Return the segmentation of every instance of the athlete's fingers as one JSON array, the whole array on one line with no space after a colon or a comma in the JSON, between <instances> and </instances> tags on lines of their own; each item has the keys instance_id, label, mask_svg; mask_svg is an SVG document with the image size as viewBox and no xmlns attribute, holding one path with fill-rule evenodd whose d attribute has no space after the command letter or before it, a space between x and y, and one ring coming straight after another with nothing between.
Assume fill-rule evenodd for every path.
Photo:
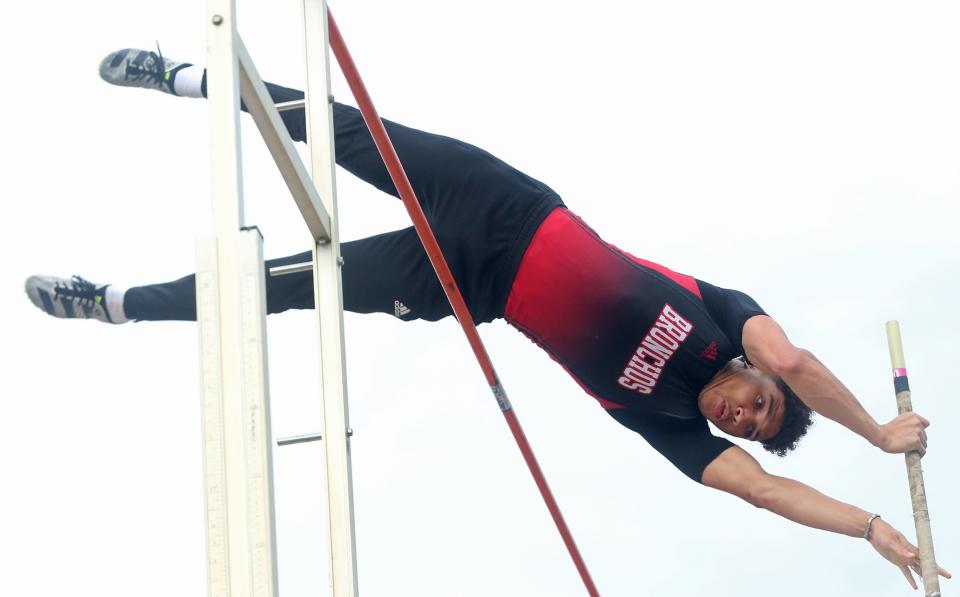
<instances>
[{"instance_id":1,"label":"athlete's fingers","mask_svg":"<svg viewBox=\"0 0 960 597\"><path fill-rule=\"evenodd\" d=\"M916 590L918 587L915 580L914 580L913 576L907 566L899 566L899 568L913 589Z\"/></svg>"},{"instance_id":2,"label":"athlete's fingers","mask_svg":"<svg viewBox=\"0 0 960 597\"><path fill-rule=\"evenodd\" d=\"M919 415L917 415L917 416L923 427L924 428L926 428L930 426L930 424L929 420L928 420L923 417Z\"/></svg>"},{"instance_id":3,"label":"athlete's fingers","mask_svg":"<svg viewBox=\"0 0 960 597\"><path fill-rule=\"evenodd\" d=\"M925 448L926 448L928 444L928 440L927 435L925 431L921 431L920 434L920 439L921 445Z\"/></svg>"},{"instance_id":4,"label":"athlete's fingers","mask_svg":"<svg viewBox=\"0 0 960 597\"><path fill-rule=\"evenodd\" d=\"M922 459L926 452L926 446L924 442L920 439L916 440L918 441L907 451L913 451L918 452Z\"/></svg>"},{"instance_id":5,"label":"athlete's fingers","mask_svg":"<svg viewBox=\"0 0 960 597\"><path fill-rule=\"evenodd\" d=\"M941 566L937 565L937 571L939 575L945 578L950 579L952 578L952 574ZM922 570L918 562L914 562L908 566L916 573L918 577L922 577Z\"/></svg>"}]
</instances>

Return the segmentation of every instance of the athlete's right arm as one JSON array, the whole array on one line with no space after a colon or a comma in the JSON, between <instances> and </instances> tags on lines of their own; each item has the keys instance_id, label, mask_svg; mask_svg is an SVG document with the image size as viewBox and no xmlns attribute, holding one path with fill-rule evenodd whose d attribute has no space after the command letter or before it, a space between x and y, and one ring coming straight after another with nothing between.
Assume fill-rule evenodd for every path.
<instances>
[{"instance_id":1,"label":"athlete's right arm","mask_svg":"<svg viewBox=\"0 0 960 597\"><path fill-rule=\"evenodd\" d=\"M923 455L926 450L926 434L924 430L930 423L915 412L903 413L884 425L878 425L855 397L833 373L810 352L793 345L777 322L768 316L755 316L747 320L743 328L742 341L748 359L762 371L781 378L813 410L845 426L886 452L899 453L915 450Z\"/></svg>"},{"instance_id":2,"label":"athlete's right arm","mask_svg":"<svg viewBox=\"0 0 960 597\"><path fill-rule=\"evenodd\" d=\"M866 525L871 516L869 512L826 496L813 488L797 481L767 473L754 458L741 448L733 446L722 453L707 466L702 475L703 484L735 495L757 507L765 509L803 525L855 537L863 537ZM899 568L915 590L917 586L909 567L919 565L918 550L898 531L878 517L871 526L870 543L883 557ZM949 573L940 568L941 575L950 578Z\"/></svg>"}]
</instances>

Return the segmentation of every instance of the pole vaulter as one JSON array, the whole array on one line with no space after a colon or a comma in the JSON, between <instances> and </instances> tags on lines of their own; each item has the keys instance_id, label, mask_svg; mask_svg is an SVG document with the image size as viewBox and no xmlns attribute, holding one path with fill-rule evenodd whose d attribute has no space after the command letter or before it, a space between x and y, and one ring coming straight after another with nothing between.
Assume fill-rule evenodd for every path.
<instances>
[{"instance_id":1,"label":"pole vaulter","mask_svg":"<svg viewBox=\"0 0 960 597\"><path fill-rule=\"evenodd\" d=\"M747 450L710 429L757 444L780 457L792 452L805 435L815 413L836 422L885 453L909 454L908 462L926 454L928 421L908 408L886 423L877 422L843 383L811 351L794 345L777 322L746 292L718 286L635 256L609 243L577 216L551 188L471 144L379 119L332 16L327 14L331 45L361 109L332 102L336 164L384 192L401 198L415 226L341 243L344 311L390 314L404 321L457 317L590 596L599 594L556 504L476 330L476 324L503 319L549 353L609 417L636 433L687 477L801 525L861 539L900 571L915 589L913 574L950 576L878 513L836 500L799 481L768 473ZM55 317L92 319L114 324L135 320L196 320L195 275L176 280L128 288L50 276L30 276L24 287L36 307ZM100 66L100 77L114 85L147 88L178 96L206 98L206 68L176 61L150 51L127 48L107 54ZM315 308L313 275L299 271L265 280L268 313ZM304 109L283 110L282 120L292 140L307 142ZM264 83L273 104L291 106L305 98L302 91ZM309 252L267 261L270 271L311 260Z\"/></svg>"},{"instance_id":2,"label":"pole vaulter","mask_svg":"<svg viewBox=\"0 0 960 597\"><path fill-rule=\"evenodd\" d=\"M387 168L459 323L473 351L504 417L588 592L592 597L599 594L515 413L478 332L472 316L428 222L387 132L346 46L332 13L328 7L328 22L331 47Z\"/></svg>"}]
</instances>

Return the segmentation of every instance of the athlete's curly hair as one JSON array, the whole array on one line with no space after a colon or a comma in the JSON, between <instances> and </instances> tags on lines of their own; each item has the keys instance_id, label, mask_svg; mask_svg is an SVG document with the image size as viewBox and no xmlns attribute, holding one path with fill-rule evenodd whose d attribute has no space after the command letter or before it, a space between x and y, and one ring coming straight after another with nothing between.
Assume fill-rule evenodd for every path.
<instances>
[{"instance_id":1,"label":"athlete's curly hair","mask_svg":"<svg viewBox=\"0 0 960 597\"><path fill-rule=\"evenodd\" d=\"M781 378L775 377L775 383L784 395L784 415L782 424L779 432L767 441L762 442L763 448L768 451L781 457L795 449L799 441L807 432L813 422L813 411L805 404L797 396Z\"/></svg>"}]
</instances>

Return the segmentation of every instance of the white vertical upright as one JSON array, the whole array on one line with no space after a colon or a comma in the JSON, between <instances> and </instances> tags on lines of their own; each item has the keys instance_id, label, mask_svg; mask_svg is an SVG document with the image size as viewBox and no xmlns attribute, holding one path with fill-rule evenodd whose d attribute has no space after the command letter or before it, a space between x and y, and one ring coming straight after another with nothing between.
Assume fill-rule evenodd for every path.
<instances>
[{"instance_id":1,"label":"white vertical upright","mask_svg":"<svg viewBox=\"0 0 960 597\"><path fill-rule=\"evenodd\" d=\"M317 242L314 247L314 293L319 326L321 363L328 518L330 542L330 574L331 592L334 597L355 597L358 592L353 504L353 494L344 348L340 256L335 179L335 155L329 61L326 0L303 0L307 75L306 98L306 112L313 181L330 217L330 242Z\"/></svg>"},{"instance_id":2,"label":"white vertical upright","mask_svg":"<svg viewBox=\"0 0 960 597\"><path fill-rule=\"evenodd\" d=\"M239 71L234 0L207 0L208 51L208 80L213 186L213 216L215 239L198 243L197 308L201 348L203 403L204 463L207 530L208 593L210 597L277 597L277 577L265 333L265 294L261 237L256 229L244 230L239 125Z\"/></svg>"},{"instance_id":3,"label":"white vertical upright","mask_svg":"<svg viewBox=\"0 0 960 597\"><path fill-rule=\"evenodd\" d=\"M308 176L255 67L236 30L235 0L208 0L208 84L213 177L215 239L198 244L197 309L201 340L208 559L208 592L211 597L277 597L277 572L265 338L265 290L261 239L256 229L244 229L239 134L239 110L241 94L299 208L314 241L313 270L319 334L331 563L331 586L333 597L356 597L357 589L351 466L347 409L339 242L336 215L334 143L328 55L326 6L324 0L304 0L305 36L308 75L306 113L310 141L312 181Z\"/></svg>"}]
</instances>

